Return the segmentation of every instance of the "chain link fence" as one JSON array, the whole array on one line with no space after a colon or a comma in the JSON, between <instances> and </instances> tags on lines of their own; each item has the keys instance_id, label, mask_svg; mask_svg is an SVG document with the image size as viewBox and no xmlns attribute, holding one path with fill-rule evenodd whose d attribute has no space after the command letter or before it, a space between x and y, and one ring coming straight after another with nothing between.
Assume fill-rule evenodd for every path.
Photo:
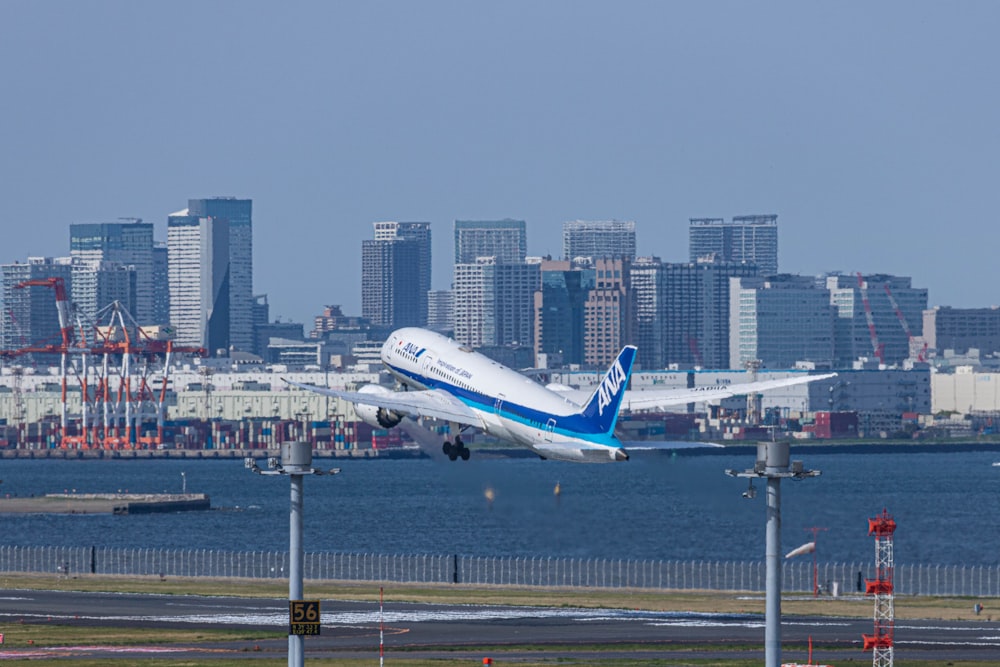
<instances>
[{"instance_id":1,"label":"chain link fence","mask_svg":"<svg viewBox=\"0 0 1000 667\"><path fill-rule=\"evenodd\" d=\"M663 561L617 559L533 557L495 557L456 555L402 555L347 553L305 553L303 575L307 580L366 581L585 588L617 588L764 592L766 574L764 562L726 561ZM56 573L67 577L81 574L269 579L288 578L288 552L86 547L34 547L0 546L0 573ZM921 565L902 564L894 569L895 592L901 595L1000 597L1000 566ZM783 562L782 591L812 593L816 584L824 594L857 594L863 592L865 579L874 577L874 562L819 563L814 570L813 563L805 560Z\"/></svg>"}]
</instances>

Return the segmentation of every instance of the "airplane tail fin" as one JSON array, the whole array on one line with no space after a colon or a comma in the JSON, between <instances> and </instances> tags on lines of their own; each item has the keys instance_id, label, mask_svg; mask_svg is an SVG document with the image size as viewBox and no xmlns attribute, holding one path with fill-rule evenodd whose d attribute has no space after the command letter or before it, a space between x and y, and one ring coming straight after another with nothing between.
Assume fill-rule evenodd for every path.
<instances>
[{"instance_id":1,"label":"airplane tail fin","mask_svg":"<svg viewBox=\"0 0 1000 667\"><path fill-rule=\"evenodd\" d=\"M584 406L581 412L582 416L593 423L597 432L606 433L612 433L615 427L621 402L628 384L637 350L635 346L628 345L624 347L600 384Z\"/></svg>"}]
</instances>

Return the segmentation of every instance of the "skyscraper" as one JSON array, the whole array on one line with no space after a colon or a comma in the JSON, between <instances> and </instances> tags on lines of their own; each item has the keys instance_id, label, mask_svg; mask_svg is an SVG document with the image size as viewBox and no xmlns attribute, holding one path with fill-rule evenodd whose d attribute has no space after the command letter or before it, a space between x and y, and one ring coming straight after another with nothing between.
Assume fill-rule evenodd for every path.
<instances>
[{"instance_id":1,"label":"skyscraper","mask_svg":"<svg viewBox=\"0 0 1000 667\"><path fill-rule=\"evenodd\" d=\"M730 367L730 277L758 276L758 266L751 264L726 262L716 258L685 264L664 264L664 318L665 342L664 363L669 364L693 365L709 368L721 369Z\"/></svg>"},{"instance_id":2,"label":"skyscraper","mask_svg":"<svg viewBox=\"0 0 1000 667\"><path fill-rule=\"evenodd\" d=\"M665 337L666 333L665 316L664 263L657 257L640 257L633 262L630 269L631 286L635 296L634 327L634 342L638 349L636 363L643 369L660 369L665 367Z\"/></svg>"},{"instance_id":3,"label":"skyscraper","mask_svg":"<svg viewBox=\"0 0 1000 667\"><path fill-rule=\"evenodd\" d=\"M452 290L432 290L428 295L428 307L427 328L439 333L451 335L454 328L454 296Z\"/></svg>"},{"instance_id":4,"label":"skyscraper","mask_svg":"<svg viewBox=\"0 0 1000 667\"><path fill-rule=\"evenodd\" d=\"M728 224L723 218L690 218L689 237L689 261L693 264L706 257L713 257L718 261L734 263L751 263L757 265L760 276L767 277L778 273L778 242L777 215L760 215L736 216Z\"/></svg>"},{"instance_id":5,"label":"skyscraper","mask_svg":"<svg viewBox=\"0 0 1000 667\"><path fill-rule=\"evenodd\" d=\"M420 265L421 247L417 240L410 238L396 238L385 240L363 240L362 245L362 316L371 322L372 326L390 329L407 326L422 326L426 321L426 307L427 291L420 289L421 270Z\"/></svg>"},{"instance_id":6,"label":"skyscraper","mask_svg":"<svg viewBox=\"0 0 1000 667\"><path fill-rule=\"evenodd\" d=\"M41 286L16 287L27 280L40 280L57 277L62 279L68 295L72 287L71 258L29 257L26 263L6 264L2 266L2 298L3 304L0 333L0 347L4 350L15 350L31 345L61 343L60 326L55 294L52 288ZM54 363L58 358L52 355L31 355L30 359L38 363Z\"/></svg>"},{"instance_id":7,"label":"skyscraper","mask_svg":"<svg viewBox=\"0 0 1000 667\"><path fill-rule=\"evenodd\" d=\"M798 361L810 361L826 367L831 365L834 357L833 314L828 291L811 277L784 274L767 278L757 277L730 278L730 366L741 367L748 363L758 361L766 368L792 368Z\"/></svg>"},{"instance_id":8,"label":"skyscraper","mask_svg":"<svg viewBox=\"0 0 1000 667\"><path fill-rule=\"evenodd\" d=\"M71 300L85 321L103 325L108 323L104 317L98 318L98 313L116 301L130 314L135 312L137 299L137 282L138 272L135 265L124 265L114 261L87 260L74 257L71 264L72 276Z\"/></svg>"},{"instance_id":9,"label":"skyscraper","mask_svg":"<svg viewBox=\"0 0 1000 667\"><path fill-rule=\"evenodd\" d=\"M153 241L153 225L134 218L132 223L75 223L70 225L70 256L88 262L113 262L125 267L134 267L135 277L135 301L125 305L139 324L160 324L166 322L155 318L154 314ZM92 304L95 311L109 304L100 300L92 289L88 294L99 300ZM85 271L82 264L77 273ZM103 264L105 270L110 270L109 265Z\"/></svg>"},{"instance_id":10,"label":"skyscraper","mask_svg":"<svg viewBox=\"0 0 1000 667\"><path fill-rule=\"evenodd\" d=\"M507 219L498 221L455 221L454 314L454 335L456 340L473 347L498 346L516 343L523 346L533 345L533 295L538 286L539 266L526 264L526 222Z\"/></svg>"},{"instance_id":11,"label":"skyscraper","mask_svg":"<svg viewBox=\"0 0 1000 667\"><path fill-rule=\"evenodd\" d=\"M830 294L830 302L835 310L835 349L836 363L841 367L848 367L860 357L879 358L886 364L898 364L911 356L909 338L900 318L906 320L913 336L922 335L922 312L927 309L928 292L926 288L913 288L911 278L877 274L863 275L826 275L826 286ZM870 314L871 326L868 321Z\"/></svg>"},{"instance_id":12,"label":"skyscraper","mask_svg":"<svg viewBox=\"0 0 1000 667\"><path fill-rule=\"evenodd\" d=\"M571 364L582 365L584 361L584 324L585 306L590 292L595 286L595 270L589 267L583 268L575 267L568 261L547 261L540 263L540 287L534 296L535 324L535 353L548 355L550 364L567 365Z\"/></svg>"},{"instance_id":13,"label":"skyscraper","mask_svg":"<svg viewBox=\"0 0 1000 667\"><path fill-rule=\"evenodd\" d=\"M178 345L204 347L213 355L219 350L228 350L231 344L230 331L230 232L228 219L190 215L188 209L168 216L168 277L170 297L170 323L175 327Z\"/></svg>"},{"instance_id":14,"label":"skyscraper","mask_svg":"<svg viewBox=\"0 0 1000 667\"><path fill-rule=\"evenodd\" d=\"M407 292L414 288L419 292L414 303L403 304L392 295L382 295L374 294L363 286L367 274L370 281L377 274L383 273L387 268L362 264L363 304L367 301L372 309L385 312L385 306L373 304L392 301L398 315L404 318L408 325L425 326L427 322L428 302L428 295L431 285L432 250L430 222L374 222L374 242L394 242L409 241L416 245L416 257L415 261L407 257L400 260L408 263L391 269L393 274L398 280L415 282L415 285L405 285ZM417 315L416 320L409 311L404 315L402 309L408 310L415 306ZM379 325L390 326L404 326L387 322ZM383 279L379 279L380 286L387 284Z\"/></svg>"},{"instance_id":15,"label":"skyscraper","mask_svg":"<svg viewBox=\"0 0 1000 667\"><path fill-rule=\"evenodd\" d=\"M598 259L593 262L595 286L588 294L584 307L584 363L593 368L606 368L614 361L624 345L633 342L633 330L634 294L630 288L629 261L622 259Z\"/></svg>"},{"instance_id":16,"label":"skyscraper","mask_svg":"<svg viewBox=\"0 0 1000 667\"><path fill-rule=\"evenodd\" d=\"M563 226L563 258L570 261L584 257L595 259L601 258L634 260L636 255L635 221L584 221L578 220L571 222L565 222Z\"/></svg>"},{"instance_id":17,"label":"skyscraper","mask_svg":"<svg viewBox=\"0 0 1000 667\"><path fill-rule=\"evenodd\" d=\"M229 272L229 345L237 350L250 351L253 347L253 251L252 200L229 197L218 197L206 199L188 199L188 215L198 217L209 217L215 220L226 220L228 224Z\"/></svg>"},{"instance_id":18,"label":"skyscraper","mask_svg":"<svg viewBox=\"0 0 1000 667\"><path fill-rule=\"evenodd\" d=\"M539 285L539 263L502 263L490 256L481 258L475 263L457 264L455 268L454 301L454 339L472 347L497 346L516 344L523 346L533 346L533 296Z\"/></svg>"},{"instance_id":19,"label":"skyscraper","mask_svg":"<svg viewBox=\"0 0 1000 667\"><path fill-rule=\"evenodd\" d=\"M466 221L456 220L454 228L455 246L455 264L475 264L479 257L495 257L498 263L515 263L524 262L526 255L526 222L521 220L504 219L497 221Z\"/></svg>"},{"instance_id":20,"label":"skyscraper","mask_svg":"<svg viewBox=\"0 0 1000 667\"><path fill-rule=\"evenodd\" d=\"M170 306L168 260L168 248L165 242L154 242L153 251L153 305L151 322L166 324L170 322Z\"/></svg>"}]
</instances>

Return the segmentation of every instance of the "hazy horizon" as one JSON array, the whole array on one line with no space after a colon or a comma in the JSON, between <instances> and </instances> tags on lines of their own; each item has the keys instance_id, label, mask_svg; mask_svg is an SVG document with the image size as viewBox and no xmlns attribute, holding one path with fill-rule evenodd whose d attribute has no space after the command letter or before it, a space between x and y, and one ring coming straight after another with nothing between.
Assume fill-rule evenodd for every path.
<instances>
[{"instance_id":1,"label":"hazy horizon","mask_svg":"<svg viewBox=\"0 0 1000 667\"><path fill-rule=\"evenodd\" d=\"M561 256L561 223L572 220L635 220L640 255L686 262L688 218L778 214L780 271L810 275L831 271L898 274L929 290L929 306L984 307L1000 303L993 214L1000 133L995 119L998 6L984 1L947 5L925 2L818 5L797 3L515 2L492 4L453 2L273 3L247 1L152 3L13 0L0 4L0 53L8 64L0 117L0 175L4 186L2 263L69 253L69 224L142 217L166 240L166 217L193 198L228 196L254 199L254 293L268 293L272 316L308 323L328 303L360 314L360 248L377 220L432 222L435 290L450 286L453 220L516 218L528 222L528 254Z\"/></svg>"}]
</instances>

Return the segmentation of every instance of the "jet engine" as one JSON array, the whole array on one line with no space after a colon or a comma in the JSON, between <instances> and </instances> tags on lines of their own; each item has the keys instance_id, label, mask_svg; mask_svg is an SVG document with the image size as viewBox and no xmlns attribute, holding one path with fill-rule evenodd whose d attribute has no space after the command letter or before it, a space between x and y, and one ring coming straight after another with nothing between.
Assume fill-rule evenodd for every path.
<instances>
[{"instance_id":1,"label":"jet engine","mask_svg":"<svg viewBox=\"0 0 1000 667\"><path fill-rule=\"evenodd\" d=\"M384 428L391 428L397 426L405 415L399 412L375 406L354 403L354 408L359 419L373 427ZM357 393L390 395L394 392L379 385L365 385L359 389Z\"/></svg>"}]
</instances>

